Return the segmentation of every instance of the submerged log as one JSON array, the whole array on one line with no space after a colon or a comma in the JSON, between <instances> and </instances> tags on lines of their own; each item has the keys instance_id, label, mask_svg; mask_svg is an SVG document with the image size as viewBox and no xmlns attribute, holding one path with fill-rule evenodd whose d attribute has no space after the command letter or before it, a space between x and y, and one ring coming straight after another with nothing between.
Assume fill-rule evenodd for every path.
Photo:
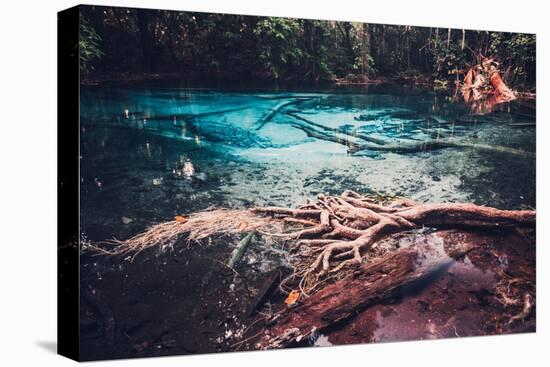
<instances>
[{"instance_id":1,"label":"submerged log","mask_svg":"<svg viewBox=\"0 0 550 367\"><path fill-rule=\"evenodd\" d=\"M286 114L295 118L289 125L301 130L311 137L344 145L347 147L350 154L354 154L366 150L383 152L404 153L415 153L448 148L473 149L484 151L508 154L526 157L534 157L535 153L509 147L466 142L448 139L432 139L421 142L402 139L396 140L384 140L370 137L365 134L352 134L338 129L326 127L294 114Z\"/></svg>"},{"instance_id":2,"label":"submerged log","mask_svg":"<svg viewBox=\"0 0 550 367\"><path fill-rule=\"evenodd\" d=\"M254 235L254 232L249 232L237 245L235 249L233 251L231 255L231 257L228 263L228 267L233 268L235 265L241 258L244 254Z\"/></svg>"},{"instance_id":3,"label":"submerged log","mask_svg":"<svg viewBox=\"0 0 550 367\"><path fill-rule=\"evenodd\" d=\"M270 337L262 341L263 349L270 349L303 345L310 339L332 327L351 318L368 307L390 297L395 296L403 287L418 283L449 265L458 257L462 256L472 249L469 245L464 245L445 250L440 246L426 244L421 246L405 248L360 267L354 272L352 276L328 286L304 300L302 304L288 311L270 330Z\"/></svg>"},{"instance_id":4,"label":"submerged log","mask_svg":"<svg viewBox=\"0 0 550 367\"><path fill-rule=\"evenodd\" d=\"M388 151L396 153L411 153L450 148L464 148L490 152L502 153L519 156L528 157L535 157L535 153L509 147L495 145L495 146L485 144L471 143L463 141L447 140L428 140L421 142L402 142L391 144L387 144L383 146L378 146L366 144L352 146L348 149L349 153L353 154L363 150L384 151Z\"/></svg>"},{"instance_id":5,"label":"submerged log","mask_svg":"<svg viewBox=\"0 0 550 367\"><path fill-rule=\"evenodd\" d=\"M281 102L271 109L258 121L256 123L253 130L259 130L263 128L268 122L272 120L279 111L284 108L301 102L314 99L314 97L296 97L290 101Z\"/></svg>"},{"instance_id":6,"label":"submerged log","mask_svg":"<svg viewBox=\"0 0 550 367\"><path fill-rule=\"evenodd\" d=\"M353 137L359 138L359 139L376 144L382 145L387 144L385 140L372 137L366 134L357 132L351 133L347 132L345 129L328 127L321 124L316 123L300 116L294 113L289 112L285 112L285 114L295 119L303 122L308 125L309 125L313 128L321 129L326 132L330 132L339 133Z\"/></svg>"},{"instance_id":7,"label":"submerged log","mask_svg":"<svg viewBox=\"0 0 550 367\"><path fill-rule=\"evenodd\" d=\"M258 293L251 303L248 305L246 313L247 317L251 317L255 312L257 310L264 305L275 290L278 285L284 269L278 268L271 271L266 278L258 290Z\"/></svg>"}]
</instances>

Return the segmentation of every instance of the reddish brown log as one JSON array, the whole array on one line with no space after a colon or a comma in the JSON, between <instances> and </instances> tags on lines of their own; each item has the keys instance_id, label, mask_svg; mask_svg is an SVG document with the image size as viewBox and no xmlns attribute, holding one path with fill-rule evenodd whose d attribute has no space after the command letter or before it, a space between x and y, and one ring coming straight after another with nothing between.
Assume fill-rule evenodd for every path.
<instances>
[{"instance_id":1,"label":"reddish brown log","mask_svg":"<svg viewBox=\"0 0 550 367\"><path fill-rule=\"evenodd\" d=\"M535 223L536 217L536 212L531 210L502 210L494 208L472 204L451 203L445 204L426 204L420 205L395 213L400 217L418 225L432 226L451 225L458 225L476 227L498 227L520 225L531 225Z\"/></svg>"},{"instance_id":2,"label":"reddish brown log","mask_svg":"<svg viewBox=\"0 0 550 367\"><path fill-rule=\"evenodd\" d=\"M501 78L498 72L492 74L490 80L491 84L494 89L495 94L502 102L515 99L516 97L514 93L509 89Z\"/></svg>"},{"instance_id":3,"label":"reddish brown log","mask_svg":"<svg viewBox=\"0 0 550 367\"><path fill-rule=\"evenodd\" d=\"M443 248L425 244L425 245L403 249L381 258L371 263L363 265L354 272L353 276L326 287L309 298L305 299L302 304L291 310L283 317L277 323L270 331L270 337L263 341L263 347L267 349L302 345L313 333L321 333L327 329L354 316L359 312L372 305L395 294L398 289L412 284L421 280L452 262L454 257L461 256L472 248L465 245L446 252Z\"/></svg>"}]
</instances>

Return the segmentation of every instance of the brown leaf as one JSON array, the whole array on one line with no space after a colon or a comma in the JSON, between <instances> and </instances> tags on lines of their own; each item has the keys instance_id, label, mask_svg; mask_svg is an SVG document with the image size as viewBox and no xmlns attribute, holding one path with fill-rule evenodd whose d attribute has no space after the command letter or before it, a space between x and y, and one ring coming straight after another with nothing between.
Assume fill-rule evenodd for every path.
<instances>
[{"instance_id":1,"label":"brown leaf","mask_svg":"<svg viewBox=\"0 0 550 367\"><path fill-rule=\"evenodd\" d=\"M187 220L184 216L178 215L173 218L178 222L183 223L187 221Z\"/></svg>"},{"instance_id":2,"label":"brown leaf","mask_svg":"<svg viewBox=\"0 0 550 367\"><path fill-rule=\"evenodd\" d=\"M240 231L242 231L248 227L248 223L244 221L241 221L239 224L237 229Z\"/></svg>"},{"instance_id":3,"label":"brown leaf","mask_svg":"<svg viewBox=\"0 0 550 367\"><path fill-rule=\"evenodd\" d=\"M290 292L290 293L287 297L284 302L289 306L295 304L298 299L300 294L298 291L294 290Z\"/></svg>"}]
</instances>

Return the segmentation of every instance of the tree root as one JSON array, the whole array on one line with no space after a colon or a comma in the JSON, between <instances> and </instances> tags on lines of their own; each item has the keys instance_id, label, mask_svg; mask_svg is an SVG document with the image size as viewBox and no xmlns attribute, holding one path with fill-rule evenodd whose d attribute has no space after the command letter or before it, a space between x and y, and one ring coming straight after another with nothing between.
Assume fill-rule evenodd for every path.
<instances>
[{"instance_id":1,"label":"tree root","mask_svg":"<svg viewBox=\"0 0 550 367\"><path fill-rule=\"evenodd\" d=\"M522 321L528 317L531 313L534 305L534 301L532 296L528 293L525 293L523 297L523 306L521 312L511 317L508 322L507 325L509 327L515 323L515 322Z\"/></svg>"},{"instance_id":2,"label":"tree root","mask_svg":"<svg viewBox=\"0 0 550 367\"><path fill-rule=\"evenodd\" d=\"M154 247L159 247L170 245L183 235L187 235L187 242L198 242L212 236L253 232L257 229L261 229L274 231L281 230L283 224L266 217L259 216L250 211L242 210L234 210L218 209L191 214L187 218L179 217L175 220L153 225L145 231L125 240L110 240L94 245L89 245L87 249L110 255L123 255L132 254L131 261L144 250Z\"/></svg>"},{"instance_id":3,"label":"tree root","mask_svg":"<svg viewBox=\"0 0 550 367\"><path fill-rule=\"evenodd\" d=\"M537 212L529 210L504 210L471 204L454 203L434 204L424 204L405 199L361 195L352 191L345 191L342 195L332 196L320 194L316 201L309 200L299 208L259 207L246 210L217 210L195 213L187 217L185 221L172 221L155 225L144 232L129 239L108 241L112 247L96 246L97 250L110 254L122 255L133 252L132 258L147 248L172 244L180 235L187 235L187 241L197 241L214 236L232 235L253 232L266 236L280 237L289 247L290 252L294 252L295 268L294 278L298 279L300 289L307 295L322 279L341 272L345 269L362 263L365 255L382 239L391 234L427 227L456 227L499 228L518 226L534 226Z\"/></svg>"},{"instance_id":4,"label":"tree root","mask_svg":"<svg viewBox=\"0 0 550 367\"><path fill-rule=\"evenodd\" d=\"M459 226L496 228L510 226L535 224L535 211L510 211L469 204L416 204L409 201L400 202L398 206L386 206L375 203L368 197L362 197L355 193L347 192L338 197L320 195L316 206L328 208L324 211L306 209L266 208L253 208L256 213L275 215L289 215L295 217L319 218L319 225L307 229L285 234L289 238L301 239L313 234L322 237L311 240L302 240L296 243L296 246L310 245L323 246L322 250L308 267L308 273L316 271L320 275L338 271L349 265L361 263L363 253L373 246L378 240L389 234L421 227ZM338 260L338 264L332 267L333 260ZM326 216L330 218L330 224L327 224Z\"/></svg>"}]
</instances>

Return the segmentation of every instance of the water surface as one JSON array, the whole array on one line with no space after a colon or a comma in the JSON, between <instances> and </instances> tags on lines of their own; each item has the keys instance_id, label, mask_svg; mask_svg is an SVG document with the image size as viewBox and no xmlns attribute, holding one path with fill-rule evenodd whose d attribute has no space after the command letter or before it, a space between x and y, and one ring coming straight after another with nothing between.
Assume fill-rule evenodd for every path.
<instances>
[{"instance_id":1,"label":"water surface","mask_svg":"<svg viewBox=\"0 0 550 367\"><path fill-rule=\"evenodd\" d=\"M404 139L421 142L431 139L456 139L462 142L507 147L531 153L535 151L535 105L518 101L498 106L491 114L475 115L465 106L447 96L396 87L326 90L241 90L106 86L81 88L81 229L86 240L99 241L111 238L127 238L152 224L211 207L244 208L260 205L295 206L320 193L336 194L348 189L363 193L376 192L405 196L421 202L470 202L507 209L535 207L535 160L532 154L519 155L468 148L453 148L406 153L364 151L351 156L345 145L312 137L292 124L296 116L317 125L353 134L361 133L377 139ZM261 279L251 275L249 285L238 284L214 264L210 259L224 259L232 244L220 249L202 248L190 255L180 251L170 255L146 254L136 263L84 255L82 261L84 286L107 300L119 320L128 308L131 318L119 323L114 349L107 351L99 347L105 341L91 331L83 349L90 358L174 353L171 339L176 339L178 354L230 350L232 335L224 345L224 335L244 329L237 325L230 331L218 317L238 315L239 299L253 293ZM259 244L246 260L260 276L271 267L263 263ZM92 319L98 315L91 307L85 316ZM160 326L153 313L170 325ZM173 330L174 324L180 325L182 335ZM227 294L220 299L220 288Z\"/></svg>"}]
</instances>

